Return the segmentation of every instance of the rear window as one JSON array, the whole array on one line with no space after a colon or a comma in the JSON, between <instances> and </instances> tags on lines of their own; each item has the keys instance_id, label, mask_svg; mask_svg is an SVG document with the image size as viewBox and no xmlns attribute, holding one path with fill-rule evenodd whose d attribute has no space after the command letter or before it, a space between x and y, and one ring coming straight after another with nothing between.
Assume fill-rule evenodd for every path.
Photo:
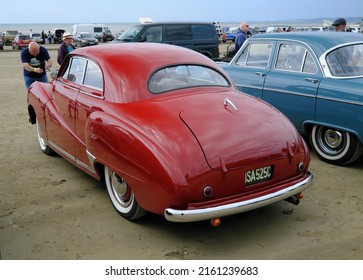
<instances>
[{"instance_id":1,"label":"rear window","mask_svg":"<svg viewBox=\"0 0 363 280\"><path fill-rule=\"evenodd\" d=\"M210 68L204 66L198 65L177 65L160 69L151 76L148 83L148 87L151 93L157 94L179 89L195 87L206 86L211 86L230 87L229 82L225 78L225 77L218 72Z\"/></svg>"},{"instance_id":2,"label":"rear window","mask_svg":"<svg viewBox=\"0 0 363 280\"><path fill-rule=\"evenodd\" d=\"M350 45L338 48L329 53L326 58L329 69L333 76L342 77L346 77L363 76L363 44L356 44L354 45Z\"/></svg>"}]
</instances>

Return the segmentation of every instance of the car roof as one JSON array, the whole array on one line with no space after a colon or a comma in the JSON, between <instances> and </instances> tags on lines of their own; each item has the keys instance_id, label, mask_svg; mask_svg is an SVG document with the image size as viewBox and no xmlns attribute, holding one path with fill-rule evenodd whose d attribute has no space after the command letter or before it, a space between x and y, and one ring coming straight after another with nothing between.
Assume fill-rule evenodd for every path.
<instances>
[{"instance_id":1,"label":"car roof","mask_svg":"<svg viewBox=\"0 0 363 280\"><path fill-rule=\"evenodd\" d=\"M111 84L117 87L124 86L136 92L146 89L146 82L152 73L158 69L168 66L186 64L199 64L224 72L213 60L193 50L178 46L166 44L154 43L142 43L136 42L134 43L114 43L102 44L97 46L93 46L89 48L78 48L71 52L70 56L78 55L87 57L99 64L102 69L104 76L108 78L108 83L105 84L105 92L112 91L106 87Z\"/></svg>"},{"instance_id":2,"label":"car roof","mask_svg":"<svg viewBox=\"0 0 363 280\"><path fill-rule=\"evenodd\" d=\"M257 34L251 37L251 39L256 39L291 40L304 42L310 46L318 56L322 55L326 51L336 46L354 42L363 42L363 38L362 34L347 32L337 32L324 31L320 32L287 32L277 33Z\"/></svg>"}]
</instances>

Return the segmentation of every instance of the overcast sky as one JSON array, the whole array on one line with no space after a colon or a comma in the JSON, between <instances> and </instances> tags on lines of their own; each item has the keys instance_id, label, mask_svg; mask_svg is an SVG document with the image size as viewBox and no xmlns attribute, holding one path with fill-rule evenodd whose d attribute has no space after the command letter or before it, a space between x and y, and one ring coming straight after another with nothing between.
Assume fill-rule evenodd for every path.
<instances>
[{"instance_id":1,"label":"overcast sky","mask_svg":"<svg viewBox=\"0 0 363 280\"><path fill-rule=\"evenodd\" d=\"M138 21L138 17L149 17L155 21L167 21L171 20L182 21L194 20L201 21L217 21L221 22L248 21L265 21L284 20L345 17L363 17L363 1L359 0L350 1L326 0L302 0L298 1L290 0L222 0L218 1L212 0L96 0L79 1L75 0L48 1L25 0L6 0L1 3L0 23L68 23L75 22L126 23Z\"/></svg>"}]
</instances>

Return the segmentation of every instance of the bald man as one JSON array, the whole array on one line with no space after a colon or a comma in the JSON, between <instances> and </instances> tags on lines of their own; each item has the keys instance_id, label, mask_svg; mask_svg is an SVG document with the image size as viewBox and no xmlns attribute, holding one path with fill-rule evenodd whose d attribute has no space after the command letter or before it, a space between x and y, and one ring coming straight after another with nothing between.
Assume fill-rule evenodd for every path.
<instances>
[{"instance_id":1,"label":"bald man","mask_svg":"<svg viewBox=\"0 0 363 280\"><path fill-rule=\"evenodd\" d=\"M49 69L52 65L52 61L50 56L46 48L42 46L40 46L35 42L31 42L28 47L22 50L21 55L21 61L23 65L24 72L24 79L27 90L34 81L44 82L49 82L46 73L46 69Z\"/></svg>"},{"instance_id":2,"label":"bald man","mask_svg":"<svg viewBox=\"0 0 363 280\"><path fill-rule=\"evenodd\" d=\"M237 32L235 38L235 51L237 52L241 47L247 38L248 38L249 26L247 22L243 22L240 24L240 28Z\"/></svg>"}]
</instances>

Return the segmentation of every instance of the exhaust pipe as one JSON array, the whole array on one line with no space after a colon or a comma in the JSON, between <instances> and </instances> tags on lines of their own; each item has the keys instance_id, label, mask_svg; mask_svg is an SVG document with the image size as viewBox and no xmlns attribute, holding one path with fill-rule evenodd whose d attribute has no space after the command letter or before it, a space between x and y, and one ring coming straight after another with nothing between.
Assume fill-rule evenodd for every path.
<instances>
[{"instance_id":1,"label":"exhaust pipe","mask_svg":"<svg viewBox=\"0 0 363 280\"><path fill-rule=\"evenodd\" d=\"M284 200L288 202L289 202L295 205L298 205L300 201L300 198L299 200L298 195L294 195L294 196L289 197Z\"/></svg>"}]
</instances>

